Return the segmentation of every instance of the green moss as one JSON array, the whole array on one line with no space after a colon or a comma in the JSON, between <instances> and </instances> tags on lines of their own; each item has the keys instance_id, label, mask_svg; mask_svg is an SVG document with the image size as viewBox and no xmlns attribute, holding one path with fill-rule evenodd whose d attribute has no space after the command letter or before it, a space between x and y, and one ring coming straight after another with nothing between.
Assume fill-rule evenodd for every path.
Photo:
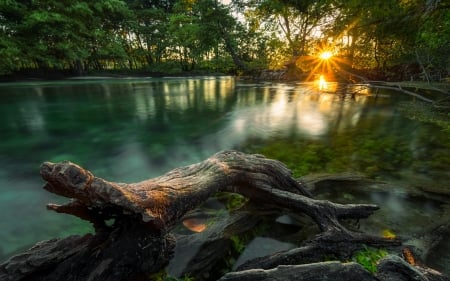
<instances>
[{"instance_id":1,"label":"green moss","mask_svg":"<svg viewBox=\"0 0 450 281\"><path fill-rule=\"evenodd\" d=\"M242 253L244 250L248 241L249 240L238 235L234 235L230 237L231 242L232 240L234 250L238 253Z\"/></svg>"},{"instance_id":2,"label":"green moss","mask_svg":"<svg viewBox=\"0 0 450 281\"><path fill-rule=\"evenodd\" d=\"M366 247L364 249L355 253L352 260L360 264L371 273L375 273L377 270L377 264L380 259L384 257L389 253L383 249L379 249Z\"/></svg>"},{"instance_id":3,"label":"green moss","mask_svg":"<svg viewBox=\"0 0 450 281\"><path fill-rule=\"evenodd\" d=\"M266 146L255 149L249 152L262 154L269 158L277 159L285 164L292 170L294 177L299 177L307 174L321 172L329 173L350 172L356 171L364 173L370 177L375 178L383 173L395 173L402 167L410 167L412 160L411 152L407 144L403 140L396 136L381 135L380 133L369 131L363 131L358 133L336 135L331 142L326 142L319 140L304 140L296 139L292 140L286 139L275 140L266 144Z\"/></svg>"},{"instance_id":4,"label":"green moss","mask_svg":"<svg viewBox=\"0 0 450 281\"><path fill-rule=\"evenodd\" d=\"M232 211L236 210L240 208L248 202L248 198L245 197L239 194L234 193L222 192L218 192L220 193L216 194L216 198L220 201L224 202L225 206L228 211Z\"/></svg>"},{"instance_id":5,"label":"green moss","mask_svg":"<svg viewBox=\"0 0 450 281\"><path fill-rule=\"evenodd\" d=\"M262 154L269 158L277 159L287 165L292 170L294 177L298 177L313 172L323 171L327 169L327 163L329 163L333 154L330 148L319 142L297 140L292 142L289 140L278 140L270 143L257 151L257 152Z\"/></svg>"}]
</instances>

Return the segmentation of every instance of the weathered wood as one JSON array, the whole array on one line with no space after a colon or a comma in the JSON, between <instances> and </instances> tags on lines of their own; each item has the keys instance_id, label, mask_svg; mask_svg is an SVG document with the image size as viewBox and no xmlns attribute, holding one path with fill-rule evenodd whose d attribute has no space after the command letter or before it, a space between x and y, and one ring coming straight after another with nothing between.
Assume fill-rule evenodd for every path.
<instances>
[{"instance_id":1,"label":"weathered wood","mask_svg":"<svg viewBox=\"0 0 450 281\"><path fill-rule=\"evenodd\" d=\"M253 213L248 211L241 211L220 215L220 218L214 218L214 222L208 224L208 226L204 231L189 235L175 235L177 243L174 256L167 268L168 274L175 277L181 277L186 275L192 277L196 280L216 280L221 277L218 272L214 272L213 268L219 264L224 263L224 259L233 249L232 241L230 239L231 236L241 235L252 229L262 219Z\"/></svg>"},{"instance_id":2,"label":"weathered wood","mask_svg":"<svg viewBox=\"0 0 450 281\"><path fill-rule=\"evenodd\" d=\"M227 191L240 193L253 198L253 192L259 193L259 189L263 190L278 189L306 196L311 196L309 192L292 178L289 170L279 161L267 159L259 155L248 155L233 151L219 153L197 164L175 169L162 176L137 183L130 184L110 182L95 176L90 172L71 162L52 163L46 162L41 166L41 175L47 182L44 188L51 192L76 200L78 206L74 208L63 206L51 205L52 210L68 213L95 221L99 218L105 219L110 215L115 207L120 212L124 211L141 215L144 222L152 223L159 229L172 227L187 211L195 208L218 191ZM112 210L96 218L89 214L95 208ZM83 205L89 210L79 211Z\"/></svg>"},{"instance_id":3,"label":"weathered wood","mask_svg":"<svg viewBox=\"0 0 450 281\"><path fill-rule=\"evenodd\" d=\"M368 86L372 88L385 89L397 91L410 95L423 101L431 103L435 103L435 101L431 99L425 97L421 95L416 93L402 88L401 85L393 86L388 86L384 84L386 83L377 83L371 82Z\"/></svg>"},{"instance_id":4,"label":"weathered wood","mask_svg":"<svg viewBox=\"0 0 450 281\"><path fill-rule=\"evenodd\" d=\"M303 185L292 178L290 170L281 162L265 158L260 155L249 155L234 151L225 151L214 155L203 162L185 167L175 169L162 176L137 183L129 184L109 182L103 179L93 176L92 173L71 162L63 162L55 164L47 162L41 166L41 175L47 182L45 188L49 191L76 200L68 205L63 206L51 205L50 208L55 211L69 213L94 222L114 216L116 212L129 212L141 215L143 221L152 224L158 229L170 229L187 211L192 210L218 191L225 191L238 193L258 202L271 204L305 213L313 218L323 231L335 228L345 230L338 220L349 218L357 219L369 217L378 207L372 204L345 205L337 204L324 200L315 200L311 198L311 194ZM100 216L98 210L93 213L93 209L109 209Z\"/></svg>"},{"instance_id":5,"label":"weathered wood","mask_svg":"<svg viewBox=\"0 0 450 281\"><path fill-rule=\"evenodd\" d=\"M175 169L159 177L131 184L110 182L95 176L89 171L71 162L52 163L46 162L41 167L41 175L48 183L43 187L48 191L73 199L70 203L63 205L49 204L48 208L57 212L71 214L93 223L97 233L82 240L59 240L47 244L48 255L41 251L32 251L11 259L0 266L0 277L12 280L138 280L147 278L150 273L157 272L166 266L172 255L174 244L173 238L169 233L176 223L189 211L197 207L218 191L235 192L248 197L251 201L303 213L311 217L322 232L298 251L307 256L316 250L316 254L312 260L298 258L302 255L270 259L270 265L261 267L273 267L283 264L318 261L318 254L337 253L341 252L348 256L348 251L363 243L375 245L395 245L400 241L369 236L351 231L341 224L341 219L357 219L369 217L378 207L372 204L338 204L325 200L315 200L304 184L292 178L291 172L283 163L257 155L250 155L234 151L223 151L199 163ZM77 246L70 255L62 255L55 259L55 253L64 249L68 244ZM30 268L29 263L31 257L37 255L40 261ZM14 278L13 272L21 272L22 277ZM27 268L24 272L21 267ZM107 223L113 220L113 224Z\"/></svg>"},{"instance_id":6,"label":"weathered wood","mask_svg":"<svg viewBox=\"0 0 450 281\"><path fill-rule=\"evenodd\" d=\"M368 245L375 247L380 247L385 248L398 246L402 243L397 239L387 239L369 235L362 233L348 232L344 232L337 230L324 232L320 234L313 239L305 243L299 247L288 251L276 253L272 255L251 260L239 266L238 270L246 270L259 268L266 269L270 269L279 265L304 264L320 262L327 258L331 258L339 260L349 260L355 252L362 249Z\"/></svg>"},{"instance_id":7,"label":"weathered wood","mask_svg":"<svg viewBox=\"0 0 450 281\"><path fill-rule=\"evenodd\" d=\"M77 281L81 280L94 281L112 280L117 281L126 280L141 281L148 281L148 274L159 270L167 265L173 253L175 241L171 235L154 233L148 226L130 218L126 221L116 222L117 226L112 228L108 231L98 232L94 235L89 235L82 237L71 237L63 239L45 241L25 252L13 257L0 266L0 280L9 281L19 280L24 281Z\"/></svg>"},{"instance_id":8,"label":"weathered wood","mask_svg":"<svg viewBox=\"0 0 450 281\"><path fill-rule=\"evenodd\" d=\"M6 281L13 280L38 280L39 276L45 274L47 270L50 271L54 269L54 266L62 262L78 252L84 251L92 235L87 235L83 237L77 236L71 236L64 239L53 239L40 242L25 252L12 257L4 264L0 266L0 280Z\"/></svg>"},{"instance_id":9,"label":"weathered wood","mask_svg":"<svg viewBox=\"0 0 450 281\"><path fill-rule=\"evenodd\" d=\"M365 186L370 185L376 183L383 183L385 182L377 181L373 180L362 174L346 172L342 173L336 174L312 174L306 175L298 179L298 181L307 186L309 191L313 194L320 192L316 190L322 186L355 186L353 185Z\"/></svg>"},{"instance_id":10,"label":"weathered wood","mask_svg":"<svg viewBox=\"0 0 450 281\"><path fill-rule=\"evenodd\" d=\"M370 281L412 281L449 281L449 278L429 268L423 267L413 267L397 256L387 256L381 260L377 267L377 273L374 275L370 273L360 265L352 262L346 263L335 261L313 263L302 265L281 265L275 268L266 270L262 269L252 269L229 273L223 276L219 281L265 281L269 280L300 281L319 281L324 280L345 281L349 280Z\"/></svg>"},{"instance_id":11,"label":"weathered wood","mask_svg":"<svg viewBox=\"0 0 450 281\"><path fill-rule=\"evenodd\" d=\"M380 260L378 266L377 275L376 275L379 280L384 281L394 280L399 281L450 281L450 278L449 278L434 270L430 268L423 266L413 266L407 263L406 261L399 257L390 255Z\"/></svg>"},{"instance_id":12,"label":"weathered wood","mask_svg":"<svg viewBox=\"0 0 450 281\"><path fill-rule=\"evenodd\" d=\"M356 263L343 263L335 261L331 261L329 262L323 262L304 265L281 265L271 270L255 269L229 273L223 276L219 281L265 281L272 280L295 281L320 281L324 280L345 281L351 280L366 281L380 281L367 271L360 265Z\"/></svg>"}]
</instances>

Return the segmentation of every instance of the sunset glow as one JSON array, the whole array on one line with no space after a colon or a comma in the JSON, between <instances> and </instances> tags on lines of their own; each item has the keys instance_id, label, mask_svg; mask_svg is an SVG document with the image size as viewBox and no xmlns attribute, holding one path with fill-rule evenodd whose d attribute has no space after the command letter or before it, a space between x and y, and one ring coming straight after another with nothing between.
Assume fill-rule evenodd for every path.
<instances>
[{"instance_id":1,"label":"sunset glow","mask_svg":"<svg viewBox=\"0 0 450 281\"><path fill-rule=\"evenodd\" d=\"M319 86L322 90L330 86L327 82L332 82L336 80L335 74L341 67L342 64L348 64L348 62L335 50L336 48L332 46L328 46L325 48L317 47L317 51L314 55L306 56L299 58L297 63L302 69L304 71L310 73L306 79L307 81L311 81L314 76L314 80ZM322 76L322 79L319 78Z\"/></svg>"},{"instance_id":2,"label":"sunset glow","mask_svg":"<svg viewBox=\"0 0 450 281\"><path fill-rule=\"evenodd\" d=\"M320 75L318 82L319 90L326 90L327 88L327 81L325 79L324 75Z\"/></svg>"},{"instance_id":3,"label":"sunset glow","mask_svg":"<svg viewBox=\"0 0 450 281\"><path fill-rule=\"evenodd\" d=\"M327 60L329 59L334 55L329 51L325 51L320 54L320 58L323 60Z\"/></svg>"}]
</instances>

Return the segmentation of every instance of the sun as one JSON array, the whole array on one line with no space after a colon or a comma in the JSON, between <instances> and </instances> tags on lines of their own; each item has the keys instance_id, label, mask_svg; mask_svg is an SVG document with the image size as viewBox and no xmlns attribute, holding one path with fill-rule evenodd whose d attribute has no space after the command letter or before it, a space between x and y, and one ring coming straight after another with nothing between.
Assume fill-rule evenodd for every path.
<instances>
[{"instance_id":1,"label":"sun","mask_svg":"<svg viewBox=\"0 0 450 281\"><path fill-rule=\"evenodd\" d=\"M332 52L329 51L325 51L321 53L319 57L323 60L327 60L331 58L333 56Z\"/></svg>"},{"instance_id":2,"label":"sun","mask_svg":"<svg viewBox=\"0 0 450 281\"><path fill-rule=\"evenodd\" d=\"M342 68L341 66L349 64L345 57L341 55L337 48L330 46L323 48L319 46L314 50L314 54L302 56L296 59L296 65L304 71L309 73L305 80L310 81L316 80L315 81L320 88L326 88L326 83L329 82L335 81L339 78L335 76L338 75L342 76Z\"/></svg>"}]
</instances>

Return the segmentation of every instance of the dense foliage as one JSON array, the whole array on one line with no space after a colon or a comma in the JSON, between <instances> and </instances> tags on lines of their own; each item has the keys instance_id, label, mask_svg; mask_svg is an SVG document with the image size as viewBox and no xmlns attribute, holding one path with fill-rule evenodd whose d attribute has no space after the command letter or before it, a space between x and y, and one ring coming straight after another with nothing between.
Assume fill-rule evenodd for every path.
<instances>
[{"instance_id":1,"label":"dense foliage","mask_svg":"<svg viewBox=\"0 0 450 281\"><path fill-rule=\"evenodd\" d=\"M26 70L45 70L68 71L73 74L82 74L97 71L118 69L131 71L138 70L168 73L203 70L229 73L254 69L279 68L293 57L316 55L321 50L330 49L352 67L376 69L387 73L395 68L408 66L410 70L400 69L406 74L405 79L420 72L422 79L440 79L446 76L450 67L450 4L440 0L377 0L371 1L349 0L234 0L228 4L213 0L102 0L98 1L80 0L2 0L0 6L0 76ZM417 69L411 70L413 64Z\"/></svg>"}]
</instances>

